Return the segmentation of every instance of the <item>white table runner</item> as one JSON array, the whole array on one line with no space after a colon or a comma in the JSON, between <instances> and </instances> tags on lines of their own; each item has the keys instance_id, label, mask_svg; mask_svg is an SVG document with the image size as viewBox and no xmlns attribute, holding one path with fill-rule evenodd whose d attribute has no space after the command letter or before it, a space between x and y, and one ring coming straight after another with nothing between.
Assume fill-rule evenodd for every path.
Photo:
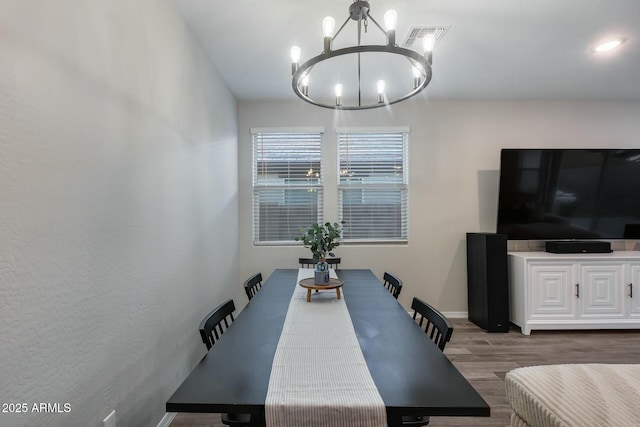
<instances>
[{"instance_id":1,"label":"white table runner","mask_svg":"<svg viewBox=\"0 0 640 427\"><path fill-rule=\"evenodd\" d=\"M356 336L344 299L337 300L335 290L313 292L311 302L306 301L307 290L297 285L290 302L283 329L274 358L265 405L267 427L381 427L387 426L385 405L370 374ZM299 269L297 281L313 276L313 269ZM335 270L330 270L331 277L336 277Z\"/></svg>"}]
</instances>

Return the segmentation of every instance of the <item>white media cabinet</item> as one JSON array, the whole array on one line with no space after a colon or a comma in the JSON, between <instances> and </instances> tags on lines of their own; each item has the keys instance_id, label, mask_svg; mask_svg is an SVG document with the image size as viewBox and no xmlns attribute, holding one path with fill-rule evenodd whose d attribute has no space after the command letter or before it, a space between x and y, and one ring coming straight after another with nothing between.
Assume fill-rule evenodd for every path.
<instances>
[{"instance_id":1,"label":"white media cabinet","mask_svg":"<svg viewBox=\"0 0 640 427\"><path fill-rule=\"evenodd\" d=\"M535 329L640 329L640 251L616 251L612 253L600 254L559 254L543 252L509 252L509 299L510 321L521 328L523 334L528 335Z\"/></svg>"}]
</instances>

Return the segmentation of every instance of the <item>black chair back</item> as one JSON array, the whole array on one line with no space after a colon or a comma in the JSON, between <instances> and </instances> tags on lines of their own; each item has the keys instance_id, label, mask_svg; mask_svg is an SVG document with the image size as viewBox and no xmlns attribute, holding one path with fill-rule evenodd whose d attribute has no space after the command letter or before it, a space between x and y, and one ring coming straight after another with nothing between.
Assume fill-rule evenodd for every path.
<instances>
[{"instance_id":1,"label":"black chair back","mask_svg":"<svg viewBox=\"0 0 640 427\"><path fill-rule=\"evenodd\" d=\"M208 350L210 350L215 342L219 340L222 335L230 326L234 319L233 313L235 310L235 306L233 300L229 299L209 313L201 322L199 328L202 339Z\"/></svg>"},{"instance_id":2,"label":"black chair back","mask_svg":"<svg viewBox=\"0 0 640 427\"><path fill-rule=\"evenodd\" d=\"M244 288L246 293L249 300L251 300L262 287L262 277L261 273L257 273L252 276L244 282Z\"/></svg>"},{"instance_id":3,"label":"black chair back","mask_svg":"<svg viewBox=\"0 0 640 427\"><path fill-rule=\"evenodd\" d=\"M314 258L299 258L299 263L302 268L314 268L318 260ZM326 261L329 265L330 268L338 269L341 262L341 258L327 258Z\"/></svg>"},{"instance_id":4,"label":"black chair back","mask_svg":"<svg viewBox=\"0 0 640 427\"><path fill-rule=\"evenodd\" d=\"M299 258L299 261L298 261L302 269L303 268L313 268L318 261L312 258Z\"/></svg>"},{"instance_id":5,"label":"black chair back","mask_svg":"<svg viewBox=\"0 0 640 427\"><path fill-rule=\"evenodd\" d=\"M402 289L403 284L401 280L391 273L385 272L383 278L384 283L383 284L390 292L394 296L397 300L399 296Z\"/></svg>"},{"instance_id":6,"label":"black chair back","mask_svg":"<svg viewBox=\"0 0 640 427\"><path fill-rule=\"evenodd\" d=\"M441 313L436 309L418 298L414 297L411 307L414 310L413 319L416 319L417 315L420 314L419 326L422 327L425 319L426 319L425 331L430 338L443 352L446 344L451 338L454 328L451 322Z\"/></svg>"}]
</instances>

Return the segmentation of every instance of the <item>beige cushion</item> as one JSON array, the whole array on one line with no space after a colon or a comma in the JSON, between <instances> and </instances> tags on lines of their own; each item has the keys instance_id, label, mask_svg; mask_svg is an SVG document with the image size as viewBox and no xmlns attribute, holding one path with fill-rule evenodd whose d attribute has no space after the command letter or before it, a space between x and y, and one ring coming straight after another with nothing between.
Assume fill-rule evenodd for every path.
<instances>
[{"instance_id":1,"label":"beige cushion","mask_svg":"<svg viewBox=\"0 0 640 427\"><path fill-rule=\"evenodd\" d=\"M608 426L615 427L640 427L640 365L590 364L575 364L571 365L554 365L519 368L507 373L505 382L507 398L513 410L512 425L517 426L546 427L601 427Z\"/></svg>"}]
</instances>

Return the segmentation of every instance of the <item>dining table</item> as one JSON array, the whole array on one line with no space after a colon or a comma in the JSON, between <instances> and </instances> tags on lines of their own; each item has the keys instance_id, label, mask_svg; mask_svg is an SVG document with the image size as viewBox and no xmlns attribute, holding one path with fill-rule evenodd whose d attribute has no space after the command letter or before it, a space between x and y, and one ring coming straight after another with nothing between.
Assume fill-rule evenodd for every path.
<instances>
[{"instance_id":1,"label":"dining table","mask_svg":"<svg viewBox=\"0 0 640 427\"><path fill-rule=\"evenodd\" d=\"M342 282L342 298L368 372L382 401L387 425L391 427L401 427L403 416L457 416L490 417L490 407L486 402L441 350L429 338L407 311L385 288L370 269L339 269L334 273ZM276 269L264 283L261 289L242 310L228 329L195 367L166 402L166 412L209 413L251 413L252 425L263 426L267 424L265 413L274 362L283 330L290 329L288 312L294 290L299 287L299 269ZM319 297L314 294L306 304L314 304ZM327 365L340 362L337 360L326 360ZM330 293L336 299L336 291L319 291Z\"/></svg>"}]
</instances>

